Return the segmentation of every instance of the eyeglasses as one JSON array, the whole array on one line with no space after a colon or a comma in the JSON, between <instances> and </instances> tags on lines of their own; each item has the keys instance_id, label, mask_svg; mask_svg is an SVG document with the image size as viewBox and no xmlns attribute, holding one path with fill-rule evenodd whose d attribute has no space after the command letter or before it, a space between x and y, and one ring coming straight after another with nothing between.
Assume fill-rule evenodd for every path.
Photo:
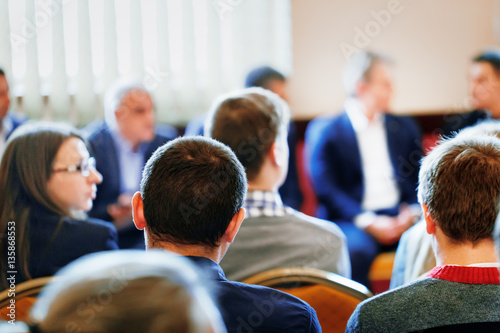
<instances>
[{"instance_id":1,"label":"eyeglasses","mask_svg":"<svg viewBox=\"0 0 500 333\"><path fill-rule=\"evenodd\" d=\"M81 164L77 166L70 166L66 168L56 169L53 170L53 172L71 172L80 171L82 175L82 176L87 177L90 175L90 170L91 168L95 169L96 165L95 158L91 157L89 159L83 160Z\"/></svg>"}]
</instances>

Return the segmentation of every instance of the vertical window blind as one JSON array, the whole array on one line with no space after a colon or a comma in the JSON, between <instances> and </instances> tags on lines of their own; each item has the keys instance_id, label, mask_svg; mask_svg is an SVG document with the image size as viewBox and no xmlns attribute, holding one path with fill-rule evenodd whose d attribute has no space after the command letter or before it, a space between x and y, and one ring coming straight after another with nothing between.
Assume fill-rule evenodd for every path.
<instances>
[{"instance_id":1,"label":"vertical window blind","mask_svg":"<svg viewBox=\"0 0 500 333\"><path fill-rule=\"evenodd\" d=\"M0 2L0 65L6 72L11 87L12 109L36 119L65 120L80 126L103 116L102 100L107 86L119 76L132 76L138 78L151 90L156 106L159 121L180 125L208 109L212 101L218 94L242 87L246 73L255 66L270 65L289 75L292 67L291 44L291 0L8 0Z\"/></svg>"}]
</instances>

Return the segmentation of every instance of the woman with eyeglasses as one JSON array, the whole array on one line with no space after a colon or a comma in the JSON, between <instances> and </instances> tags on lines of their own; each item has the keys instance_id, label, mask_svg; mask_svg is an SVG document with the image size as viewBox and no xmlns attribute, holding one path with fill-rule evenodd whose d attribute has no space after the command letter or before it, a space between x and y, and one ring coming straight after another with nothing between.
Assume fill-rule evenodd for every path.
<instances>
[{"instance_id":1,"label":"woman with eyeglasses","mask_svg":"<svg viewBox=\"0 0 500 333\"><path fill-rule=\"evenodd\" d=\"M91 158L82 138L73 128L65 125L49 123L31 123L18 128L10 137L0 165L0 230L1 234L0 259L0 268L2 273L1 290L32 278L54 275L59 269L83 255L94 252L118 249L116 229L110 224L99 220L87 218L85 212L92 208L92 202L96 194L96 185L102 181L102 177L95 167L95 160Z\"/></svg>"}]
</instances>

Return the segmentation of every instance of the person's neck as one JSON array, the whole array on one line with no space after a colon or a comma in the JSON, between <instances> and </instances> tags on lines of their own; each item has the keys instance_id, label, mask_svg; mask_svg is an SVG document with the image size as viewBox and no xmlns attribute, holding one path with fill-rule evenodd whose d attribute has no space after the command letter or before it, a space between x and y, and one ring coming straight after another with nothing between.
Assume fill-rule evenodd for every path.
<instances>
[{"instance_id":1,"label":"person's neck","mask_svg":"<svg viewBox=\"0 0 500 333\"><path fill-rule=\"evenodd\" d=\"M481 263L491 263L498 262L498 259L493 239L485 239L473 244L472 242L458 243L451 242L449 241L444 244L440 244L435 247L435 253L437 266L450 265L455 265L464 266Z\"/></svg>"},{"instance_id":2,"label":"person's neck","mask_svg":"<svg viewBox=\"0 0 500 333\"><path fill-rule=\"evenodd\" d=\"M366 101L360 98L359 102L361 107L361 110L367 119L370 123L374 120L376 115L379 114L383 113L383 110L380 110L372 105Z\"/></svg>"},{"instance_id":3,"label":"person's neck","mask_svg":"<svg viewBox=\"0 0 500 333\"><path fill-rule=\"evenodd\" d=\"M148 237L147 248L148 250L155 249L162 249L170 251L178 254L184 256L192 256L208 258L218 263L221 261L226 251L223 246L221 246L214 248L210 248L205 246L173 244L173 243L158 241L151 241Z\"/></svg>"},{"instance_id":4,"label":"person's neck","mask_svg":"<svg viewBox=\"0 0 500 333\"><path fill-rule=\"evenodd\" d=\"M277 191L280 186L281 186L282 182L280 179L280 173L278 169L266 158L257 176L250 180L248 180L248 191Z\"/></svg>"},{"instance_id":5,"label":"person's neck","mask_svg":"<svg viewBox=\"0 0 500 333\"><path fill-rule=\"evenodd\" d=\"M248 184L248 191L268 191L273 192L277 191L278 187L276 186L268 186L264 184L261 184L249 181Z\"/></svg>"}]
</instances>

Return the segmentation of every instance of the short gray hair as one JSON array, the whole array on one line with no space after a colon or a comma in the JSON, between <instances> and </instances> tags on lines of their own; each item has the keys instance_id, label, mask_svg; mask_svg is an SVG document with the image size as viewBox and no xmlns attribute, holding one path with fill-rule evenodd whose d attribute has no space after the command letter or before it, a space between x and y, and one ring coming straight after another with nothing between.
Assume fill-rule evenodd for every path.
<instances>
[{"instance_id":1,"label":"short gray hair","mask_svg":"<svg viewBox=\"0 0 500 333\"><path fill-rule=\"evenodd\" d=\"M369 74L373 67L376 63L393 64L393 60L385 55L367 51L362 51L353 55L353 56L344 69L343 76L343 82L347 93L351 96L356 96L356 84L360 81L364 80L365 81L369 79Z\"/></svg>"},{"instance_id":2,"label":"short gray hair","mask_svg":"<svg viewBox=\"0 0 500 333\"><path fill-rule=\"evenodd\" d=\"M105 120L109 128L116 128L117 126L115 114L115 110L117 109L125 95L134 90L141 90L146 92L149 94L148 90L141 80L134 78L119 78L110 85L106 92L104 100Z\"/></svg>"}]
</instances>

